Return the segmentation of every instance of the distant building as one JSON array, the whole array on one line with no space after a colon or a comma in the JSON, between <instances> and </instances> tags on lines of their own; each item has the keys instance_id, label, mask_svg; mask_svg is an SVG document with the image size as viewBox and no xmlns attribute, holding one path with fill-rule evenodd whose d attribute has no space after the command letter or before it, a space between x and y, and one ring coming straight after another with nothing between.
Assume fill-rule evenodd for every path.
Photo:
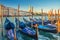
<instances>
[{"instance_id":1,"label":"distant building","mask_svg":"<svg viewBox=\"0 0 60 40\"><path fill-rule=\"evenodd\" d=\"M5 15L9 14L8 13L8 11L6 7L2 5L0 5L0 16Z\"/></svg>"},{"instance_id":2,"label":"distant building","mask_svg":"<svg viewBox=\"0 0 60 40\"><path fill-rule=\"evenodd\" d=\"M18 15L18 10L14 8L8 7L1 5L0 6L0 16L2 16L2 14L5 15L12 15L10 16ZM24 11L20 10L19 15L33 15L27 11Z\"/></svg>"}]
</instances>

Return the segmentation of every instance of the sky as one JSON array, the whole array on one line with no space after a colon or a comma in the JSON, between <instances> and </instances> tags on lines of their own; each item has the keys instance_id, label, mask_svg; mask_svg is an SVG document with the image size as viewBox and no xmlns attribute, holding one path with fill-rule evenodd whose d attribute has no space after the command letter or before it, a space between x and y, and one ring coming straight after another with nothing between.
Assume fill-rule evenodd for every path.
<instances>
[{"instance_id":1,"label":"sky","mask_svg":"<svg viewBox=\"0 0 60 40\"><path fill-rule=\"evenodd\" d=\"M8 7L16 8L17 9L19 3L20 5L20 10L24 10L28 11L29 6L33 6L34 7L34 11L35 11L39 12L41 8L42 9L45 11L52 9L59 9L60 7L60 0L0 0L0 4L1 4Z\"/></svg>"}]
</instances>

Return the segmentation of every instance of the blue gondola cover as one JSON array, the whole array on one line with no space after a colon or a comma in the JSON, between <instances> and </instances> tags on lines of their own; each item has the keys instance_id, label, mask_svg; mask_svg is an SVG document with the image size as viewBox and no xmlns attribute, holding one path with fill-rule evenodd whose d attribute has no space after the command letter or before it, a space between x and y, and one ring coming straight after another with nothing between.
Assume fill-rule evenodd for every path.
<instances>
[{"instance_id":1,"label":"blue gondola cover","mask_svg":"<svg viewBox=\"0 0 60 40\"><path fill-rule=\"evenodd\" d=\"M4 21L4 26L6 30L14 29L15 27L13 23L11 22L6 18L5 23Z\"/></svg>"}]
</instances>

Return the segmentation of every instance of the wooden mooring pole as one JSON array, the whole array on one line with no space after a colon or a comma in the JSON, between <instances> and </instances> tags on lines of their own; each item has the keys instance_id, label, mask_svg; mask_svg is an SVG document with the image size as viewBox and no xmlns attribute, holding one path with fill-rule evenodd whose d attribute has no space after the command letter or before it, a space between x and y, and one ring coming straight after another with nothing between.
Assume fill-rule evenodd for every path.
<instances>
[{"instance_id":1,"label":"wooden mooring pole","mask_svg":"<svg viewBox=\"0 0 60 40\"><path fill-rule=\"evenodd\" d=\"M43 9L41 9L42 17L42 25L44 25L43 21L44 21L43 15L44 17L43 13Z\"/></svg>"},{"instance_id":2,"label":"wooden mooring pole","mask_svg":"<svg viewBox=\"0 0 60 40\"><path fill-rule=\"evenodd\" d=\"M51 17L50 12L50 11L48 11L48 20L50 20L50 15Z\"/></svg>"},{"instance_id":3,"label":"wooden mooring pole","mask_svg":"<svg viewBox=\"0 0 60 40\"><path fill-rule=\"evenodd\" d=\"M55 11L55 16L54 14L55 17L55 21L56 19L56 15L57 17L56 13L56 9Z\"/></svg>"},{"instance_id":4,"label":"wooden mooring pole","mask_svg":"<svg viewBox=\"0 0 60 40\"><path fill-rule=\"evenodd\" d=\"M57 32L60 33L60 24L59 13L59 8L58 10L58 17L57 28Z\"/></svg>"},{"instance_id":5,"label":"wooden mooring pole","mask_svg":"<svg viewBox=\"0 0 60 40\"><path fill-rule=\"evenodd\" d=\"M53 9L51 9L51 24L52 24L54 19L52 18L53 16Z\"/></svg>"},{"instance_id":6,"label":"wooden mooring pole","mask_svg":"<svg viewBox=\"0 0 60 40\"><path fill-rule=\"evenodd\" d=\"M2 40L4 39L3 36L3 17L4 9L1 5L1 19L2 31Z\"/></svg>"},{"instance_id":7,"label":"wooden mooring pole","mask_svg":"<svg viewBox=\"0 0 60 40\"><path fill-rule=\"evenodd\" d=\"M38 40L38 24L35 24L36 32L36 36L35 40Z\"/></svg>"}]
</instances>

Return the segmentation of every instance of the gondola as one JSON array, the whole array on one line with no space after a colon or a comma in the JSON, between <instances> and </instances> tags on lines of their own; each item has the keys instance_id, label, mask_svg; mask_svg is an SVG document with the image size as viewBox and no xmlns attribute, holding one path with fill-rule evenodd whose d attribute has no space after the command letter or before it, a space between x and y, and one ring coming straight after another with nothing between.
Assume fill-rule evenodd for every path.
<instances>
[{"instance_id":1,"label":"gondola","mask_svg":"<svg viewBox=\"0 0 60 40\"><path fill-rule=\"evenodd\" d=\"M39 24L42 24L42 20L40 19L41 20L34 18L35 19L31 18L29 19ZM43 20L43 23L44 25L51 24L51 21L47 20Z\"/></svg>"},{"instance_id":2,"label":"gondola","mask_svg":"<svg viewBox=\"0 0 60 40\"><path fill-rule=\"evenodd\" d=\"M15 21L18 26L19 24L19 31L24 34L25 34L34 38L36 37L36 31L31 28L26 26L25 23L20 21L16 18L15 17ZM19 23L18 24L18 22L19 22Z\"/></svg>"},{"instance_id":3,"label":"gondola","mask_svg":"<svg viewBox=\"0 0 60 40\"><path fill-rule=\"evenodd\" d=\"M51 22L55 23L54 24L58 21L54 19L52 22L51 20L47 19L49 20L44 20L44 21L49 23L50 25L51 23ZM38 20L42 20L40 17ZM35 17L35 19L36 19L36 18Z\"/></svg>"},{"instance_id":4,"label":"gondola","mask_svg":"<svg viewBox=\"0 0 60 40\"><path fill-rule=\"evenodd\" d=\"M23 17L23 20L25 20L25 22L30 22L27 20Z\"/></svg>"},{"instance_id":5,"label":"gondola","mask_svg":"<svg viewBox=\"0 0 60 40\"><path fill-rule=\"evenodd\" d=\"M57 32L56 27L55 25L51 24L44 25L44 26L40 24L39 26L38 24L38 29L44 31L48 32L55 33ZM38 23L34 23L34 25L36 24Z\"/></svg>"},{"instance_id":6,"label":"gondola","mask_svg":"<svg viewBox=\"0 0 60 40\"><path fill-rule=\"evenodd\" d=\"M52 27L48 26L39 25L38 28L40 30L53 33L57 33L56 27Z\"/></svg>"},{"instance_id":7,"label":"gondola","mask_svg":"<svg viewBox=\"0 0 60 40\"><path fill-rule=\"evenodd\" d=\"M14 40L14 29L15 27L13 23L11 22L9 22L11 21L6 18L5 22L4 23L4 27L6 31L6 35L8 39L9 40Z\"/></svg>"},{"instance_id":8,"label":"gondola","mask_svg":"<svg viewBox=\"0 0 60 40\"><path fill-rule=\"evenodd\" d=\"M33 24L33 25L37 23L38 22L28 21L27 19L23 18L24 21L27 26L31 27L31 24Z\"/></svg>"},{"instance_id":9,"label":"gondola","mask_svg":"<svg viewBox=\"0 0 60 40\"><path fill-rule=\"evenodd\" d=\"M30 18L31 21L29 21L27 19L23 18L24 22L26 22L26 24L30 26L31 23L35 24L35 23L39 25L42 25L42 20L35 20L36 18L35 19ZM44 21L44 23L43 23L44 25L51 24L51 22L49 20ZM32 21L32 22L31 21Z\"/></svg>"},{"instance_id":10,"label":"gondola","mask_svg":"<svg viewBox=\"0 0 60 40\"><path fill-rule=\"evenodd\" d=\"M42 19L41 19L33 18L38 21L42 21Z\"/></svg>"}]
</instances>

